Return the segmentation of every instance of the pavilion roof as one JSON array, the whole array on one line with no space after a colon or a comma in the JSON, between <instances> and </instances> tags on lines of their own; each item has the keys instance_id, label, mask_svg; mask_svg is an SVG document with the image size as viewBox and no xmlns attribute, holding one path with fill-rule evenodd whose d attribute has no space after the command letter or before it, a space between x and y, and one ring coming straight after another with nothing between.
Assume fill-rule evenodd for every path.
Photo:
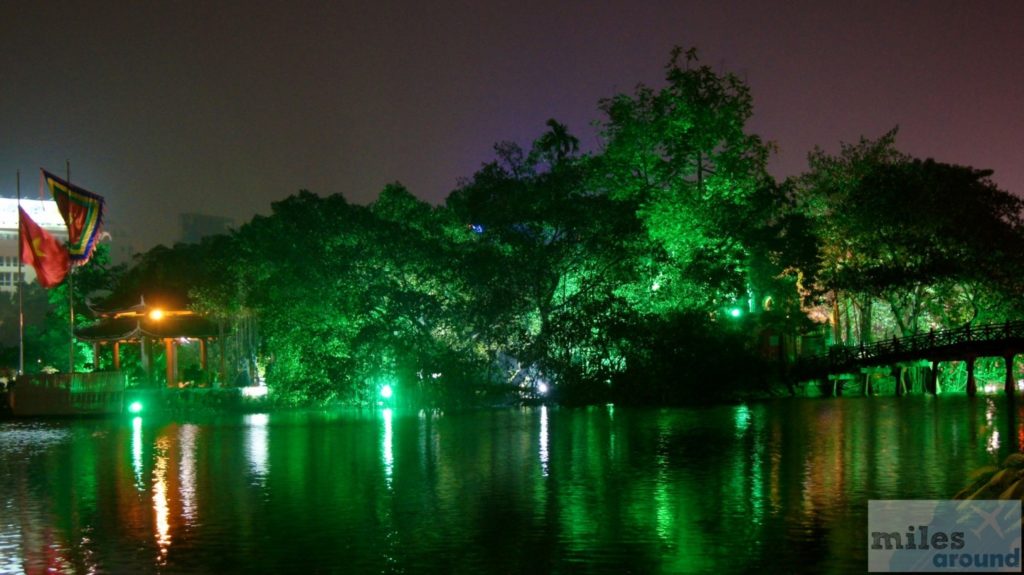
<instances>
[{"instance_id":1,"label":"pavilion roof","mask_svg":"<svg viewBox=\"0 0 1024 575\"><path fill-rule=\"evenodd\" d=\"M153 319L147 314L130 315L104 318L98 323L92 326L76 329L75 334L79 340L97 342L106 342L143 339L188 338L207 338L219 336L219 332L217 324L203 317L190 313L171 312L159 319Z\"/></svg>"},{"instance_id":2,"label":"pavilion roof","mask_svg":"<svg viewBox=\"0 0 1024 575\"><path fill-rule=\"evenodd\" d=\"M87 304L90 310L95 316L103 318L133 315L145 315L155 310L161 310L176 314L190 314L195 313L187 309L186 303L179 298L163 296L158 298L150 298L148 303L145 296L138 296L138 301L131 303L124 302L120 303L109 301L102 302L98 305L88 300Z\"/></svg>"}]
</instances>

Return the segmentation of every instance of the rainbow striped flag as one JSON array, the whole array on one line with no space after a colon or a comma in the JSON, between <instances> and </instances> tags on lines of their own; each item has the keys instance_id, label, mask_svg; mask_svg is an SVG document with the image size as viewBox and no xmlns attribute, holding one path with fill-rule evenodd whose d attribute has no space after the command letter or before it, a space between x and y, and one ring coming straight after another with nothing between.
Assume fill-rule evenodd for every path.
<instances>
[{"instance_id":1,"label":"rainbow striped flag","mask_svg":"<svg viewBox=\"0 0 1024 575\"><path fill-rule=\"evenodd\" d=\"M73 264L84 264L90 259L94 251L101 231L104 208L104 199L100 196L65 181L42 169L43 178L52 195L67 226L69 235L68 253Z\"/></svg>"}]
</instances>

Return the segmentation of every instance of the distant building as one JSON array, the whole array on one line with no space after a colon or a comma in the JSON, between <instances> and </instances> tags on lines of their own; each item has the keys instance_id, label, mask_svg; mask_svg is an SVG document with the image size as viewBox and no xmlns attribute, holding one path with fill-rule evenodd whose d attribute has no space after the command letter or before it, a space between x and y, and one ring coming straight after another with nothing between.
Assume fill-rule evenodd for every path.
<instances>
[{"instance_id":1,"label":"distant building","mask_svg":"<svg viewBox=\"0 0 1024 575\"><path fill-rule=\"evenodd\" d=\"M181 233L181 237L180 241L184 243L198 243L205 237L228 233L233 225L233 219L226 217L195 213L180 213Z\"/></svg>"},{"instance_id":2,"label":"distant building","mask_svg":"<svg viewBox=\"0 0 1024 575\"><path fill-rule=\"evenodd\" d=\"M0 293L16 292L19 261L19 229L18 200L10 198L0 198ZM37 224L63 242L67 242L67 229L55 202L51 200L39 200L21 199L21 206ZM35 270L29 265L24 265L21 269L26 282L35 281Z\"/></svg>"}]
</instances>

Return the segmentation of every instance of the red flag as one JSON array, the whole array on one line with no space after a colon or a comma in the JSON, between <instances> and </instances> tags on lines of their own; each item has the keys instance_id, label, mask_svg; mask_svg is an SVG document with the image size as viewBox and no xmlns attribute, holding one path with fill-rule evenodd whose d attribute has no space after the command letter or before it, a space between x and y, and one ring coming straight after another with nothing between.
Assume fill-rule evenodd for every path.
<instances>
[{"instance_id":1,"label":"red flag","mask_svg":"<svg viewBox=\"0 0 1024 575\"><path fill-rule=\"evenodd\" d=\"M34 267L40 285L45 288L51 288L61 283L69 271L70 261L67 250L59 241L33 221L23 209L19 207L21 239L21 259Z\"/></svg>"}]
</instances>

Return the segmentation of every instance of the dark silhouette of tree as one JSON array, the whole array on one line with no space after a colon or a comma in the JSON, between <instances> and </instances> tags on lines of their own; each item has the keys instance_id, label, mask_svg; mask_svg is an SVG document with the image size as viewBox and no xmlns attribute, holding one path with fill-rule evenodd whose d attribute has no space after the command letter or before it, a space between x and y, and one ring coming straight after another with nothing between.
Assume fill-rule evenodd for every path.
<instances>
[{"instance_id":1,"label":"dark silhouette of tree","mask_svg":"<svg viewBox=\"0 0 1024 575\"><path fill-rule=\"evenodd\" d=\"M913 335L926 327L926 322L945 326L975 319L980 310L969 302L1001 292L1009 295L1015 288L1010 276L1019 269L1022 200L997 188L989 178L990 172L909 157L895 149L895 129L880 138L843 146L839 156L830 156L818 150L810 155L811 171L803 177L799 187L800 210L813 221L819 244L819 267L807 271L814 279L820 301L830 302L837 339L841 339L838 326L856 327L862 341L870 341L879 324L874 320L882 317L895 335Z\"/></svg>"}]
</instances>

